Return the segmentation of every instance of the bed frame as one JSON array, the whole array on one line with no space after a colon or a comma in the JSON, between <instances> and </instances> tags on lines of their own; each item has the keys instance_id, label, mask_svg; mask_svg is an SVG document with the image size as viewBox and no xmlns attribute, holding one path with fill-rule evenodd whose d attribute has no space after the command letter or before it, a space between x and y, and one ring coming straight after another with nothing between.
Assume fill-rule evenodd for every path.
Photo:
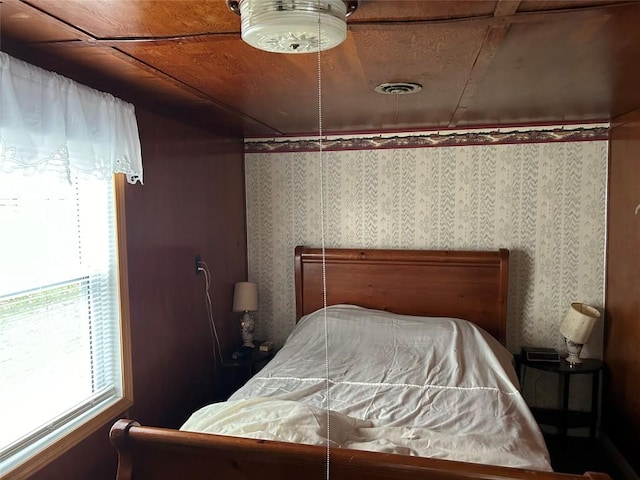
<instances>
[{"instance_id":1,"label":"bed frame","mask_svg":"<svg viewBox=\"0 0 640 480\"><path fill-rule=\"evenodd\" d=\"M508 273L508 250L488 252L395 250L327 249L324 262L327 284L327 305L348 303L405 314L428 316L452 316L466 319L479 325L504 343L506 335L506 308ZM120 420L112 427L110 437L119 457L117 480L171 480L182 478L191 480L218 479L231 480L322 479L327 477L327 447L233 437L141 426L132 420ZM348 449L331 449L329 473L332 480L360 479L387 480L421 479L444 480L482 479L501 480L570 480L574 479L611 480L607 474L587 472L583 475L571 475ZM322 279L323 263L321 250L297 246L295 253L296 314L298 318L323 306Z\"/></svg>"},{"instance_id":2,"label":"bed frame","mask_svg":"<svg viewBox=\"0 0 640 480\"><path fill-rule=\"evenodd\" d=\"M478 325L490 333L502 343L506 343L506 329L509 252L505 249L493 251L374 250L370 249L326 249L324 259L327 289L327 305L352 304L402 314L425 316L445 316L465 319ZM322 275L323 257L321 249L298 246L295 250L296 315L298 320L304 315L323 308L323 288Z\"/></svg>"}]
</instances>

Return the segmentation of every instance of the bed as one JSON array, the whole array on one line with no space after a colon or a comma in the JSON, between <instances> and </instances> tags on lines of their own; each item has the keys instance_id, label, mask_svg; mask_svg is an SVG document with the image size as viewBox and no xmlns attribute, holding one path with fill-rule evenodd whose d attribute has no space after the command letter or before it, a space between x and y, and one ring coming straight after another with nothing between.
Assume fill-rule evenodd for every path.
<instances>
[{"instance_id":1,"label":"bed","mask_svg":"<svg viewBox=\"0 0 640 480\"><path fill-rule=\"evenodd\" d=\"M603 474L567 475L552 473L542 436L520 395L510 353L505 349L508 276L508 250L490 252L328 249L323 257L321 249L296 247L294 259L297 326L273 360L228 400L196 411L180 430L144 427L131 420L120 420L112 427L111 439L119 454L118 480L181 478L297 478L326 476L328 456L330 478L418 478L451 479L473 478L512 479L610 478ZM327 278L327 309L323 309L323 268Z\"/></svg>"}]
</instances>

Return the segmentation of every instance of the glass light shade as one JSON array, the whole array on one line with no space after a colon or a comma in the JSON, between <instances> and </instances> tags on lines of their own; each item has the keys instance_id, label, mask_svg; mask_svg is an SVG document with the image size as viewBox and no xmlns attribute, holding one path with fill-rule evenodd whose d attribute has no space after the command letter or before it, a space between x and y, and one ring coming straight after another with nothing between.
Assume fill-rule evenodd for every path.
<instances>
[{"instance_id":1,"label":"glass light shade","mask_svg":"<svg viewBox=\"0 0 640 480\"><path fill-rule=\"evenodd\" d=\"M235 312L241 312L258 311L258 291L257 284L252 282L236 282L234 291L233 310Z\"/></svg>"},{"instance_id":2,"label":"glass light shade","mask_svg":"<svg viewBox=\"0 0 640 480\"><path fill-rule=\"evenodd\" d=\"M279 53L310 53L333 48L343 42L346 37L346 4L341 0L241 0L240 7L242 39L253 47L270 52ZM320 21L320 32L318 27Z\"/></svg>"}]
</instances>

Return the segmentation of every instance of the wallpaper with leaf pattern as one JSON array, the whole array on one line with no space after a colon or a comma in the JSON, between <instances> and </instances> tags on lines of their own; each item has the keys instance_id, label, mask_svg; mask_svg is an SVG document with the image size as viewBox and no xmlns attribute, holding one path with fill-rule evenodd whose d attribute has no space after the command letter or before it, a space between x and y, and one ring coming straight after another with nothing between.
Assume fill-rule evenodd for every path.
<instances>
[{"instance_id":1,"label":"wallpaper with leaf pattern","mask_svg":"<svg viewBox=\"0 0 640 480\"><path fill-rule=\"evenodd\" d=\"M259 283L260 309L256 314L258 338L268 338L281 345L295 324L293 254L295 245L321 246L321 190L325 214L324 232L326 247L449 249L496 249L502 247L510 249L510 286L508 302L508 346L514 353L524 344L563 347L558 327L571 301L582 301L603 308L606 223L607 141L595 141L342 151L324 152L321 159L318 152L266 153L246 153L246 168L249 280ZM599 322L583 355L599 357L602 352L602 322ZM321 164L324 180L321 188Z\"/></svg>"}]
</instances>

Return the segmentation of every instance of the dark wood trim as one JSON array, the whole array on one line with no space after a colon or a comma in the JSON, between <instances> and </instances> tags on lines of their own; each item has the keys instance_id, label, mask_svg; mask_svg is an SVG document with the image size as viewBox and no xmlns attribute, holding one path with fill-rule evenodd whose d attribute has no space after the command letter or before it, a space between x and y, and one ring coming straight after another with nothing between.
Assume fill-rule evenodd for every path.
<instances>
[{"instance_id":1,"label":"dark wood trim","mask_svg":"<svg viewBox=\"0 0 640 480\"><path fill-rule=\"evenodd\" d=\"M502 43L510 28L510 24L506 23L498 26L490 25L481 46L462 93L457 107L449 122L449 127L455 127L464 117L468 108L470 107L472 99L480 87L492 61L500 49ZM494 12L494 17L497 18L515 15L521 0L500 0L496 5Z\"/></svg>"}]
</instances>

